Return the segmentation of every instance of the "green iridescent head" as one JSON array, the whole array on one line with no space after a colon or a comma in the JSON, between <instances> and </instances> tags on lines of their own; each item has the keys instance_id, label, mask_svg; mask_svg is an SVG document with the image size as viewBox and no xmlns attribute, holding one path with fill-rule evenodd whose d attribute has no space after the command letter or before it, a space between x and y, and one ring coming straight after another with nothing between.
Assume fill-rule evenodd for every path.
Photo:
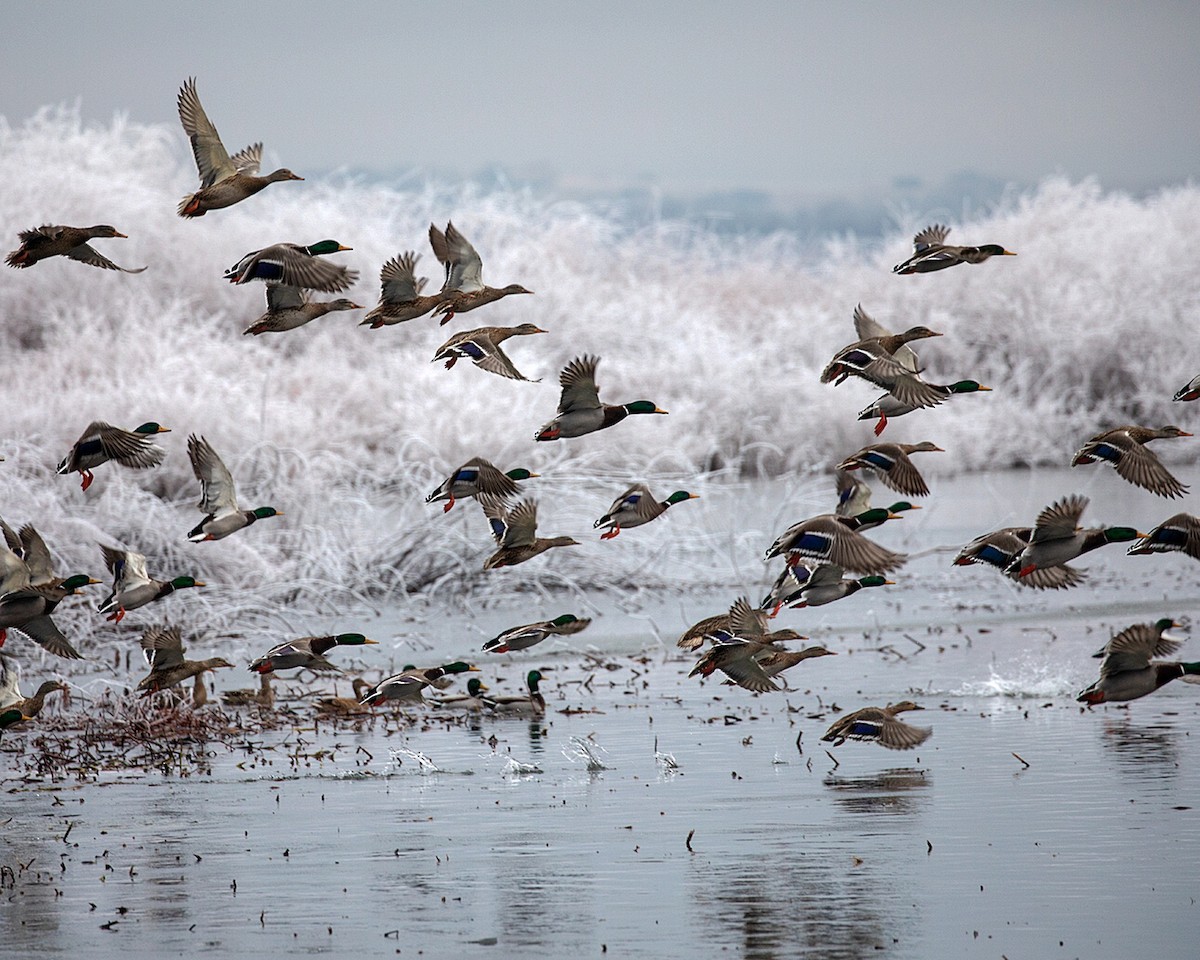
<instances>
[{"instance_id":1,"label":"green iridescent head","mask_svg":"<svg viewBox=\"0 0 1200 960\"><path fill-rule=\"evenodd\" d=\"M860 526L873 525L878 525L891 518L893 515L888 508L872 508L857 515L853 518Z\"/></svg>"},{"instance_id":2,"label":"green iridescent head","mask_svg":"<svg viewBox=\"0 0 1200 960\"><path fill-rule=\"evenodd\" d=\"M305 248L308 253L312 255L326 255L339 252L352 250L352 248L342 245L338 241L330 239L326 239L310 245Z\"/></svg>"},{"instance_id":3,"label":"green iridescent head","mask_svg":"<svg viewBox=\"0 0 1200 960\"><path fill-rule=\"evenodd\" d=\"M60 588L67 593L73 593L77 590L85 586L102 582L83 574L79 574L68 577L61 583Z\"/></svg>"},{"instance_id":4,"label":"green iridescent head","mask_svg":"<svg viewBox=\"0 0 1200 960\"><path fill-rule=\"evenodd\" d=\"M506 472L506 476L515 481L524 480L541 476L526 469L522 468L518 468Z\"/></svg>"},{"instance_id":5,"label":"green iridescent head","mask_svg":"<svg viewBox=\"0 0 1200 960\"><path fill-rule=\"evenodd\" d=\"M0 713L0 729L13 725L22 721L31 719L23 714L20 709L7 709Z\"/></svg>"},{"instance_id":6,"label":"green iridescent head","mask_svg":"<svg viewBox=\"0 0 1200 960\"><path fill-rule=\"evenodd\" d=\"M1160 633L1164 632L1169 629L1175 627L1179 627L1182 625L1171 618L1161 618L1155 622L1154 627Z\"/></svg>"},{"instance_id":7,"label":"green iridescent head","mask_svg":"<svg viewBox=\"0 0 1200 960\"><path fill-rule=\"evenodd\" d=\"M369 639L360 633L345 633L334 636L335 645L354 645L375 644L378 642Z\"/></svg>"},{"instance_id":8,"label":"green iridescent head","mask_svg":"<svg viewBox=\"0 0 1200 960\"><path fill-rule=\"evenodd\" d=\"M151 421L142 424L133 430L134 433L146 435L152 435L165 432L170 432L170 429L162 426L156 422Z\"/></svg>"},{"instance_id":9,"label":"green iridescent head","mask_svg":"<svg viewBox=\"0 0 1200 960\"><path fill-rule=\"evenodd\" d=\"M251 512L256 519L263 519L283 515L283 513L272 507L266 506L255 508Z\"/></svg>"},{"instance_id":10,"label":"green iridescent head","mask_svg":"<svg viewBox=\"0 0 1200 960\"><path fill-rule=\"evenodd\" d=\"M1110 543L1126 542L1143 537L1143 534L1133 528L1125 527L1112 527L1104 530L1104 536L1105 542Z\"/></svg>"},{"instance_id":11,"label":"green iridescent head","mask_svg":"<svg viewBox=\"0 0 1200 960\"><path fill-rule=\"evenodd\" d=\"M862 587L876 587L886 585L893 585L894 581L889 581L884 576L872 575L862 578L858 581Z\"/></svg>"},{"instance_id":12,"label":"green iridescent head","mask_svg":"<svg viewBox=\"0 0 1200 960\"><path fill-rule=\"evenodd\" d=\"M207 586L204 582L195 579L189 576L177 577L170 581L170 585L177 590L180 589Z\"/></svg>"},{"instance_id":13,"label":"green iridescent head","mask_svg":"<svg viewBox=\"0 0 1200 960\"><path fill-rule=\"evenodd\" d=\"M551 621L552 625L560 627L577 622L579 618L574 615L566 614L558 617Z\"/></svg>"},{"instance_id":14,"label":"green iridescent head","mask_svg":"<svg viewBox=\"0 0 1200 960\"><path fill-rule=\"evenodd\" d=\"M479 678L472 678L468 681L467 688L468 694L473 697L477 697L488 688Z\"/></svg>"},{"instance_id":15,"label":"green iridescent head","mask_svg":"<svg viewBox=\"0 0 1200 960\"><path fill-rule=\"evenodd\" d=\"M974 380L961 380L954 383L949 386L949 391L955 394L959 394L983 391L991 391L992 388L982 385Z\"/></svg>"},{"instance_id":16,"label":"green iridescent head","mask_svg":"<svg viewBox=\"0 0 1200 960\"><path fill-rule=\"evenodd\" d=\"M626 410L629 414L665 414L669 412L656 407L658 406L651 401L645 400L641 400L623 405Z\"/></svg>"},{"instance_id":17,"label":"green iridescent head","mask_svg":"<svg viewBox=\"0 0 1200 960\"><path fill-rule=\"evenodd\" d=\"M1006 250L1003 246L996 244L985 244L979 246L978 250L983 253L993 256L1016 256L1016 253Z\"/></svg>"},{"instance_id":18,"label":"green iridescent head","mask_svg":"<svg viewBox=\"0 0 1200 960\"><path fill-rule=\"evenodd\" d=\"M442 670L447 674L455 674L467 672L479 672L479 668L461 661L457 661L443 665Z\"/></svg>"},{"instance_id":19,"label":"green iridescent head","mask_svg":"<svg viewBox=\"0 0 1200 960\"><path fill-rule=\"evenodd\" d=\"M700 496L686 491L681 490L673 493L669 496L665 502L671 505L691 499L698 499Z\"/></svg>"},{"instance_id":20,"label":"green iridescent head","mask_svg":"<svg viewBox=\"0 0 1200 960\"><path fill-rule=\"evenodd\" d=\"M537 670L531 670L527 675L527 686L531 693L537 693L538 689L538 685L543 678L543 675Z\"/></svg>"},{"instance_id":21,"label":"green iridescent head","mask_svg":"<svg viewBox=\"0 0 1200 960\"><path fill-rule=\"evenodd\" d=\"M919 505L913 504L907 501L900 501L893 504L887 508L892 514L898 514L908 511L922 509Z\"/></svg>"}]
</instances>

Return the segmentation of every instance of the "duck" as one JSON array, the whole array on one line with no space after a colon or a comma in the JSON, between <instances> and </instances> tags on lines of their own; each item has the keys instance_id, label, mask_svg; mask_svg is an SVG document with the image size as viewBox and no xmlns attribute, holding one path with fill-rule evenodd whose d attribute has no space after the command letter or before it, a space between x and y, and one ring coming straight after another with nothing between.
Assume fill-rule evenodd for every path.
<instances>
[{"instance_id":1,"label":"duck","mask_svg":"<svg viewBox=\"0 0 1200 960\"><path fill-rule=\"evenodd\" d=\"M316 709L318 713L327 716L361 716L370 714L370 709L366 707L360 702L372 685L361 677L354 677L351 682L353 697L341 697L337 696L321 698L316 703ZM270 675L264 674L264 679Z\"/></svg>"},{"instance_id":2,"label":"duck","mask_svg":"<svg viewBox=\"0 0 1200 960\"><path fill-rule=\"evenodd\" d=\"M989 565L998 569L1007 577L1020 585L1038 589L1067 589L1077 586L1087 578L1084 573L1064 563L1058 565L1035 568L1022 577L1014 565L1017 557L1030 545L1034 527L1009 527L986 533L976 538L961 549L952 562L955 566L965 566L980 563Z\"/></svg>"},{"instance_id":3,"label":"duck","mask_svg":"<svg viewBox=\"0 0 1200 960\"><path fill-rule=\"evenodd\" d=\"M360 701L363 705L374 706L385 701L424 702L423 692L426 688L442 677L469 672L479 672L479 668L462 661L457 661L427 669L410 669L384 679L369 689Z\"/></svg>"},{"instance_id":4,"label":"duck","mask_svg":"<svg viewBox=\"0 0 1200 960\"><path fill-rule=\"evenodd\" d=\"M1194 559L1200 560L1200 518L1186 513L1178 513L1152 529L1142 538L1127 550L1128 555L1147 555L1155 553L1182 552Z\"/></svg>"},{"instance_id":5,"label":"duck","mask_svg":"<svg viewBox=\"0 0 1200 960\"><path fill-rule=\"evenodd\" d=\"M280 284L332 293L343 292L358 280L358 273L340 264L318 258L325 255L354 249L330 238L306 246L290 243L278 243L246 254L224 274L224 278L235 284L241 284L260 279L268 284Z\"/></svg>"},{"instance_id":6,"label":"duck","mask_svg":"<svg viewBox=\"0 0 1200 960\"><path fill-rule=\"evenodd\" d=\"M729 629L715 631L707 637L712 644L688 675L707 677L719 669L738 685L752 692L775 692L783 689L768 676L759 662L759 658L782 652L775 644L779 642L808 639L794 630L786 629L768 633L763 626L764 618L763 613L750 607L748 599L741 596L729 610Z\"/></svg>"},{"instance_id":7,"label":"duck","mask_svg":"<svg viewBox=\"0 0 1200 960\"><path fill-rule=\"evenodd\" d=\"M546 715L546 701L538 686L544 678L541 672L535 669L528 672L526 678L527 693L522 695L512 695L490 696L484 699L484 705L494 713L514 715L540 717Z\"/></svg>"},{"instance_id":8,"label":"duck","mask_svg":"<svg viewBox=\"0 0 1200 960\"><path fill-rule=\"evenodd\" d=\"M237 708L238 707L255 706L268 710L274 710L275 700L271 673L262 673L260 677L260 683L257 689L245 688L226 691L221 694L221 701L224 706ZM320 705L318 701L318 710Z\"/></svg>"},{"instance_id":9,"label":"duck","mask_svg":"<svg viewBox=\"0 0 1200 960\"><path fill-rule=\"evenodd\" d=\"M915 340L943 335L922 325L914 326L901 333L890 333L865 313L860 304L856 309L854 319L860 339L840 349L822 371L819 382L840 384L850 376L857 376L886 390L901 402L919 408L935 406L944 400L945 396L920 377L917 356L907 344Z\"/></svg>"},{"instance_id":10,"label":"duck","mask_svg":"<svg viewBox=\"0 0 1200 960\"><path fill-rule=\"evenodd\" d=\"M127 431L103 421L93 421L86 428L67 455L57 466L56 473L63 476L78 472L81 477L81 490L86 491L94 480L93 469L101 464L112 461L133 469L144 469L159 466L165 457L165 451L150 439L171 430L151 420Z\"/></svg>"},{"instance_id":11,"label":"duck","mask_svg":"<svg viewBox=\"0 0 1200 960\"><path fill-rule=\"evenodd\" d=\"M823 563L802 560L797 563L786 566L761 604L761 609L773 611L770 616L774 617L782 606L792 604L794 608L800 608L825 605L850 596L862 589L895 584L882 576L874 575L856 579L845 578L843 568L835 564Z\"/></svg>"},{"instance_id":12,"label":"duck","mask_svg":"<svg viewBox=\"0 0 1200 960\"><path fill-rule=\"evenodd\" d=\"M1155 454L1146 448L1145 444L1155 439L1189 437L1194 435L1172 424L1156 428L1127 425L1101 432L1085 443L1070 461L1072 467L1101 460L1111 463L1120 477L1130 483L1165 498L1174 499L1187 494L1188 488L1167 470Z\"/></svg>"},{"instance_id":13,"label":"duck","mask_svg":"<svg viewBox=\"0 0 1200 960\"><path fill-rule=\"evenodd\" d=\"M338 671L338 667L323 655L336 646L357 646L378 644L375 640L369 639L360 633L343 633L337 635L309 636L281 643L273 647L265 654L251 661L248 668L252 673L267 674L278 670L300 668L316 671Z\"/></svg>"},{"instance_id":14,"label":"duck","mask_svg":"<svg viewBox=\"0 0 1200 960\"><path fill-rule=\"evenodd\" d=\"M580 618L572 614L565 614L550 620L528 624L507 629L483 645L482 651L499 654L526 649L540 643L551 636L564 636L573 635L586 629L592 622L591 618Z\"/></svg>"},{"instance_id":15,"label":"duck","mask_svg":"<svg viewBox=\"0 0 1200 960\"><path fill-rule=\"evenodd\" d=\"M202 673L220 668L232 668L233 664L220 657L215 657L197 661L184 659L181 628L173 626L156 626L147 627L141 639L141 646L150 663L150 673L138 683L137 688L143 698L175 686Z\"/></svg>"},{"instance_id":16,"label":"duck","mask_svg":"<svg viewBox=\"0 0 1200 960\"><path fill-rule=\"evenodd\" d=\"M416 278L415 271L419 256L412 251L407 251L385 262L380 273L381 294L379 304L363 318L360 324L374 329L407 321L424 316L445 299L446 293L442 291L432 295L422 295L421 291L427 283L427 278Z\"/></svg>"},{"instance_id":17,"label":"duck","mask_svg":"<svg viewBox=\"0 0 1200 960\"><path fill-rule=\"evenodd\" d=\"M1173 680L1183 678L1192 682L1200 682L1190 678L1200 676L1200 662L1171 662L1152 660L1153 657L1169 655L1178 649L1179 641L1165 636L1160 626L1164 621L1153 624L1136 624L1127 628L1109 641L1101 652L1103 656L1099 679L1077 695L1076 700L1090 707L1101 703L1130 701L1148 695ZM1166 620L1167 625L1175 625L1174 621Z\"/></svg>"},{"instance_id":18,"label":"duck","mask_svg":"<svg viewBox=\"0 0 1200 960\"><path fill-rule=\"evenodd\" d=\"M562 389L556 417L538 431L534 439L538 441L553 441L562 438L576 437L610 427L635 414L668 414L651 401L641 400L620 405L600 404L595 375L600 357L585 355L574 359L561 371L559 381Z\"/></svg>"},{"instance_id":19,"label":"duck","mask_svg":"<svg viewBox=\"0 0 1200 960\"><path fill-rule=\"evenodd\" d=\"M767 677L773 678L805 660L838 654L818 645L804 648L798 651L780 650L757 655L756 660L759 667ZM724 681L724 685L738 685L733 679Z\"/></svg>"},{"instance_id":20,"label":"duck","mask_svg":"<svg viewBox=\"0 0 1200 960\"><path fill-rule=\"evenodd\" d=\"M261 165L262 143L255 143L231 157L222 143L218 132L205 113L197 93L195 78L191 78L181 87L177 100L178 112L183 129L189 138L201 181L201 189L183 199L178 208L178 216L185 218L201 217L211 210L229 207L259 192L271 183L304 180L289 169L281 168L265 176L257 175Z\"/></svg>"},{"instance_id":21,"label":"duck","mask_svg":"<svg viewBox=\"0 0 1200 960\"><path fill-rule=\"evenodd\" d=\"M482 695L490 689L479 678L473 677L468 680L466 693L446 696L436 698L436 706L454 709L463 709L477 711L483 710L488 704Z\"/></svg>"},{"instance_id":22,"label":"duck","mask_svg":"<svg viewBox=\"0 0 1200 960\"><path fill-rule=\"evenodd\" d=\"M68 659L82 659L81 655L70 643L51 619L51 615L64 598L76 594L82 588L99 582L87 575L78 574L63 578L54 577L49 551L43 540L32 525L25 525L17 535L5 521L0 520L5 543L0 549L0 646L6 640L8 628L18 630L53 655Z\"/></svg>"},{"instance_id":23,"label":"duck","mask_svg":"<svg viewBox=\"0 0 1200 960\"><path fill-rule=\"evenodd\" d=\"M838 747L848 739L877 743L890 750L905 750L912 749L924 742L931 736L933 729L918 727L897 719L897 715L903 712L924 710L925 708L907 700L881 707L866 707L849 713L832 724L821 739Z\"/></svg>"},{"instance_id":24,"label":"duck","mask_svg":"<svg viewBox=\"0 0 1200 960\"><path fill-rule=\"evenodd\" d=\"M304 288L283 284L268 284L266 288L267 311L243 331L243 335L260 335L264 333L277 333L293 330L332 312L355 310L364 308L349 299L341 298L331 301L314 302Z\"/></svg>"},{"instance_id":25,"label":"duck","mask_svg":"<svg viewBox=\"0 0 1200 960\"><path fill-rule=\"evenodd\" d=\"M770 645L790 639L796 639L793 631L768 631L769 617L765 611L752 608L746 598L739 598L727 612L701 620L687 629L675 643L681 649L693 651L699 648L712 636L728 635L749 638Z\"/></svg>"},{"instance_id":26,"label":"duck","mask_svg":"<svg viewBox=\"0 0 1200 960\"><path fill-rule=\"evenodd\" d=\"M517 468L503 472L488 460L476 456L460 466L437 488L427 496L425 502L430 503L447 500L442 512L449 512L459 498L478 498L481 494L503 499L517 495L518 490L516 482L541 476L524 468Z\"/></svg>"},{"instance_id":27,"label":"duck","mask_svg":"<svg viewBox=\"0 0 1200 960\"><path fill-rule=\"evenodd\" d=\"M872 431L877 436L881 435L890 419L908 414L919 408L911 404L903 403L890 393L885 393L859 413L857 417L859 421L878 419ZM930 384L932 388L948 398L957 395L981 392L990 392L992 388L981 384L975 380L967 379L944 385Z\"/></svg>"},{"instance_id":28,"label":"duck","mask_svg":"<svg viewBox=\"0 0 1200 960\"><path fill-rule=\"evenodd\" d=\"M445 361L445 368L450 370L459 359L468 359L482 370L505 378L539 383L541 379L533 381L521 374L499 345L511 337L530 335L549 332L531 323L525 323L514 327L484 327L455 334L439 347L431 362Z\"/></svg>"},{"instance_id":29,"label":"duck","mask_svg":"<svg viewBox=\"0 0 1200 960\"><path fill-rule=\"evenodd\" d=\"M504 501L496 497L481 494L478 498L491 525L492 534L499 548L484 562L483 570L516 565L531 559L553 548L579 544L571 537L540 538L536 536L537 514L537 501L524 500L511 507Z\"/></svg>"},{"instance_id":30,"label":"duck","mask_svg":"<svg viewBox=\"0 0 1200 960\"><path fill-rule=\"evenodd\" d=\"M499 289L488 286L482 283L482 261L476 250L454 226L452 222L448 222L444 233L431 223L429 230L429 239L436 258L445 267L446 275L440 295L441 299L432 312L441 318L439 322L444 326L455 314L466 312L514 294L532 294L533 292L518 284L511 284Z\"/></svg>"},{"instance_id":31,"label":"duck","mask_svg":"<svg viewBox=\"0 0 1200 960\"><path fill-rule=\"evenodd\" d=\"M191 434L188 439L188 453L196 479L201 483L202 491L198 509L205 514L204 519L188 532L185 539L195 543L222 539L260 520L284 515L273 507L265 506L249 510L240 509L237 502L235 485L231 474L219 456L205 438Z\"/></svg>"},{"instance_id":32,"label":"duck","mask_svg":"<svg viewBox=\"0 0 1200 960\"><path fill-rule=\"evenodd\" d=\"M1168 617L1164 617L1151 624L1138 625L1146 630L1152 630L1156 640L1153 646L1152 653L1153 657L1163 657L1172 655L1183 646L1185 640L1167 635L1166 631L1173 628L1181 628L1183 624ZM1092 655L1093 659L1102 659L1114 649L1119 649L1120 644L1114 645L1114 641L1124 633L1117 634L1103 645Z\"/></svg>"},{"instance_id":33,"label":"duck","mask_svg":"<svg viewBox=\"0 0 1200 960\"><path fill-rule=\"evenodd\" d=\"M145 556L138 552L99 545L106 565L113 578L113 587L111 593L97 608L99 613L106 614L108 620L118 623L123 619L127 611L139 608L170 595L178 590L205 587L205 583L190 576L180 576L167 581L157 579L148 575Z\"/></svg>"},{"instance_id":34,"label":"duck","mask_svg":"<svg viewBox=\"0 0 1200 960\"><path fill-rule=\"evenodd\" d=\"M1174 394L1173 401L1189 402L1200 399L1200 375L1197 375Z\"/></svg>"},{"instance_id":35,"label":"duck","mask_svg":"<svg viewBox=\"0 0 1200 960\"><path fill-rule=\"evenodd\" d=\"M871 508L872 492L870 486L850 471L836 469L835 474L835 485L838 501L834 514L852 529L861 532L875 528L892 519L902 519L902 513L921 509L921 507L908 501L898 501L885 508Z\"/></svg>"},{"instance_id":36,"label":"duck","mask_svg":"<svg viewBox=\"0 0 1200 960\"><path fill-rule=\"evenodd\" d=\"M866 446L838 464L837 469L850 471L862 468L872 469L884 484L895 491L910 496L927 496L930 490L923 478L911 461L910 454L917 452L945 452L929 440L915 444L895 443L879 443Z\"/></svg>"},{"instance_id":37,"label":"duck","mask_svg":"<svg viewBox=\"0 0 1200 960\"><path fill-rule=\"evenodd\" d=\"M594 522L594 529L605 525L607 530L600 535L600 540L609 540L618 536L621 530L644 525L661 516L670 506L690 500L699 498L699 495L683 490L675 491L663 501L656 500L648 487L641 482L630 487L613 502L607 513Z\"/></svg>"},{"instance_id":38,"label":"duck","mask_svg":"<svg viewBox=\"0 0 1200 960\"><path fill-rule=\"evenodd\" d=\"M871 541L853 529L854 518L840 518L832 514L822 514L794 524L776 539L766 552L766 560L785 554L835 564L847 570L866 575L882 575L902 565L907 560L907 555L889 550Z\"/></svg>"},{"instance_id":39,"label":"duck","mask_svg":"<svg viewBox=\"0 0 1200 960\"><path fill-rule=\"evenodd\" d=\"M19 232L20 247L7 255L6 262L9 266L20 269L31 267L39 261L55 256L61 256L105 270L112 270L133 274L144 272L148 268L123 268L101 255L87 242L93 238L129 238L112 226L105 224L84 227L45 224Z\"/></svg>"},{"instance_id":40,"label":"duck","mask_svg":"<svg viewBox=\"0 0 1200 960\"><path fill-rule=\"evenodd\" d=\"M20 692L18 680L18 672L11 659L0 654L0 710L18 709L26 719L33 719L40 713L48 696L55 692L67 692L67 684L60 681L44 681L33 696L26 698Z\"/></svg>"},{"instance_id":41,"label":"duck","mask_svg":"<svg viewBox=\"0 0 1200 960\"><path fill-rule=\"evenodd\" d=\"M1017 254L997 244L987 244L976 246L960 246L946 245L944 241L951 230L948 226L935 224L925 228L914 236L914 254L893 268L893 273L900 275L935 272L963 263L978 264L994 256L1016 256Z\"/></svg>"},{"instance_id":42,"label":"duck","mask_svg":"<svg viewBox=\"0 0 1200 960\"><path fill-rule=\"evenodd\" d=\"M1028 545L1015 558L1009 568L1021 578L1029 576L1036 570L1065 564L1081 555L1110 543L1127 542L1143 537L1142 533L1131 527L1117 527L1082 529L1078 523L1090 500L1080 495L1069 495L1046 508L1039 514Z\"/></svg>"}]
</instances>

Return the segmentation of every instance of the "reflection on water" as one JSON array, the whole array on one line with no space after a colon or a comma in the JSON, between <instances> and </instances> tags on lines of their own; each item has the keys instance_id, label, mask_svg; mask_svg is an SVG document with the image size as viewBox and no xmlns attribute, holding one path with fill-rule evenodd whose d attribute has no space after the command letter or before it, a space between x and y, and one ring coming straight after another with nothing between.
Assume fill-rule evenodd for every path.
<instances>
[{"instance_id":1,"label":"reflection on water","mask_svg":"<svg viewBox=\"0 0 1200 960\"><path fill-rule=\"evenodd\" d=\"M1130 716L1116 721L1105 717L1100 729L1102 743L1108 756L1115 760L1114 767L1117 772L1140 782L1151 779L1174 780L1179 776L1180 759L1178 742L1180 735L1178 730L1163 723L1140 723Z\"/></svg>"},{"instance_id":2,"label":"reflection on water","mask_svg":"<svg viewBox=\"0 0 1200 960\"><path fill-rule=\"evenodd\" d=\"M907 795L909 791L923 790L932 786L931 778L927 770L911 768L894 768L869 776L856 777L827 775L823 781L824 785L836 791L835 799L844 810L851 813L897 813L911 815L918 813L928 804L930 798L925 795Z\"/></svg>"}]
</instances>

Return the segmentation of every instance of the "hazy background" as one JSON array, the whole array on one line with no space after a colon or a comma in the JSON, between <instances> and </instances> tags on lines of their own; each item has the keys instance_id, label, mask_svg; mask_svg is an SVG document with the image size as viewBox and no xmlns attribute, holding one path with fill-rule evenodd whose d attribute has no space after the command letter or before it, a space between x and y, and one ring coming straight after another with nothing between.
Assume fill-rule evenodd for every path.
<instances>
[{"instance_id":1,"label":"hazy background","mask_svg":"<svg viewBox=\"0 0 1200 960\"><path fill-rule=\"evenodd\" d=\"M1098 177L1102 186L1140 192L1194 176L1200 127L1200 13L1195 3L1150 2L1131 5L1076 2L951 5L943 2L726 4L609 2L603 4L366 2L340 5L313 2L152 4L131 2L16 5L6 11L0 111L14 124L46 104L79 102L83 120L108 123L118 111L139 122L176 121L175 95L182 81L195 74L205 106L231 151L261 138L269 166L286 165L309 177L340 168L398 179L469 177L537 187L568 196L612 196L651 206L651 214L689 215L756 228L779 225L878 233L889 210L904 206L959 220L999 197L1007 185L1026 187L1047 174Z\"/></svg>"}]
</instances>

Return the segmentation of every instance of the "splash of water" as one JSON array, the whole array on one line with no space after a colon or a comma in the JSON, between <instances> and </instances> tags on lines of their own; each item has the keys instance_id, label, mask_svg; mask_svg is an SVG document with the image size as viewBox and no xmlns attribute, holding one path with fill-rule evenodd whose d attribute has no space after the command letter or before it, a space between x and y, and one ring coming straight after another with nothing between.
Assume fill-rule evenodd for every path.
<instances>
[{"instance_id":1,"label":"splash of water","mask_svg":"<svg viewBox=\"0 0 1200 960\"><path fill-rule=\"evenodd\" d=\"M563 748L563 755L572 762L584 762L588 772L599 772L609 769L602 761L599 755L607 752L598 744L591 740L576 736L571 736L568 745Z\"/></svg>"},{"instance_id":2,"label":"splash of water","mask_svg":"<svg viewBox=\"0 0 1200 960\"><path fill-rule=\"evenodd\" d=\"M424 776L432 774L445 772L438 767L435 762L419 751L414 751L404 747L389 748L390 759L384 766L383 775L388 776L399 771L406 759L415 765L415 769L418 774Z\"/></svg>"},{"instance_id":3,"label":"splash of water","mask_svg":"<svg viewBox=\"0 0 1200 960\"><path fill-rule=\"evenodd\" d=\"M545 772L535 764L522 762L512 757L507 757L501 772L502 776L517 777L541 774Z\"/></svg>"}]
</instances>

